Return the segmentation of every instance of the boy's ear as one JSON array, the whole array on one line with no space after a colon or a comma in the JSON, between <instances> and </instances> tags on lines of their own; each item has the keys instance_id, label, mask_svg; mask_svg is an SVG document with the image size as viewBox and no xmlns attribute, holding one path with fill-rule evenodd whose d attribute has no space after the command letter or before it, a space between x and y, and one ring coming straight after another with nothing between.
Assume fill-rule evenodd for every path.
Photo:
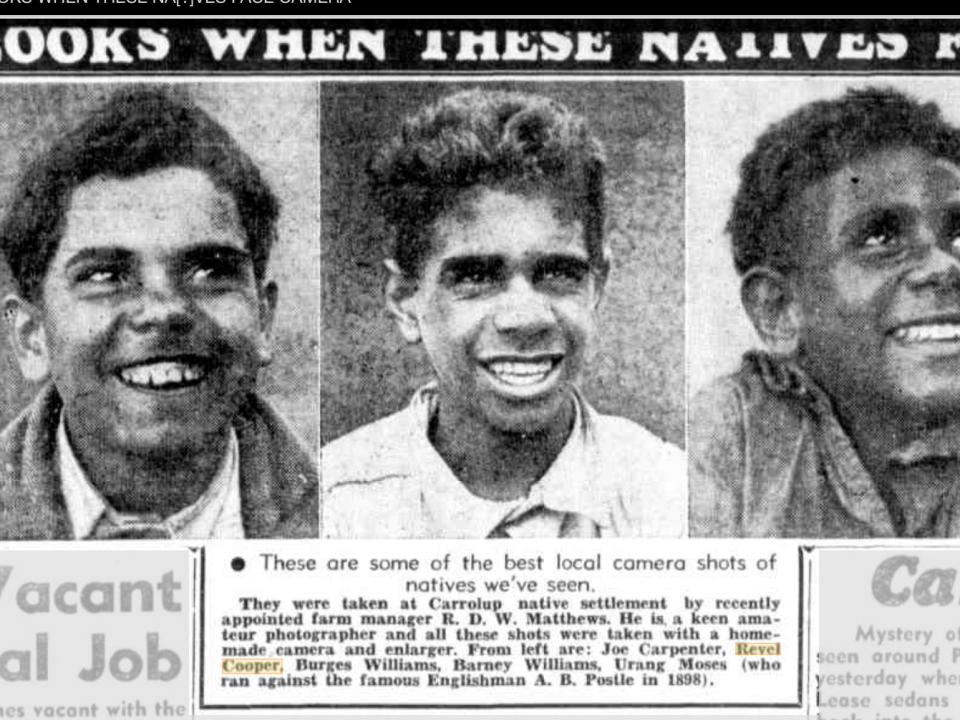
<instances>
[{"instance_id":1,"label":"boy's ear","mask_svg":"<svg viewBox=\"0 0 960 720\"><path fill-rule=\"evenodd\" d=\"M16 295L9 295L3 299L3 317L7 325L8 334L22 374L27 381L40 382L48 379L51 373L49 350L44 327L42 321L42 310L34 304Z\"/></svg>"},{"instance_id":2,"label":"boy's ear","mask_svg":"<svg viewBox=\"0 0 960 720\"><path fill-rule=\"evenodd\" d=\"M407 343L414 344L421 340L421 334L414 299L418 286L417 281L406 276L393 259L388 259L383 262L388 271L388 276L385 288L385 299L387 310L395 321L403 337Z\"/></svg>"},{"instance_id":3,"label":"boy's ear","mask_svg":"<svg viewBox=\"0 0 960 720\"><path fill-rule=\"evenodd\" d=\"M791 282L783 273L768 267L758 267L750 270L743 278L741 286L741 300L754 326L771 353L782 356L794 355L798 350L802 324L802 316Z\"/></svg>"},{"instance_id":4,"label":"boy's ear","mask_svg":"<svg viewBox=\"0 0 960 720\"><path fill-rule=\"evenodd\" d=\"M261 366L268 366L273 360L272 331L277 305L278 295L278 287L275 282L269 281L261 288L259 301L260 305L259 311L260 329L258 343L258 355Z\"/></svg>"}]
</instances>

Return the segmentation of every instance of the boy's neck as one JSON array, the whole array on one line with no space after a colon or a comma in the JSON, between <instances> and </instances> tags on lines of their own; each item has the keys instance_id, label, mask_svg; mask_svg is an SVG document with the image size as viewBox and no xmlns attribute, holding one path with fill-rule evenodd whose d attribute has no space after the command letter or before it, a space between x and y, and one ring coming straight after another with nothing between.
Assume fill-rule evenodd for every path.
<instances>
[{"instance_id":1,"label":"boy's neck","mask_svg":"<svg viewBox=\"0 0 960 720\"><path fill-rule=\"evenodd\" d=\"M437 451L456 476L472 494L488 500L505 501L525 497L532 485L542 478L561 452L571 434L576 416L575 399L571 396L554 422L547 427L533 432L508 432L492 427L485 419L459 412L453 403L444 403L442 396L431 426L430 439Z\"/></svg>"},{"instance_id":2,"label":"boy's neck","mask_svg":"<svg viewBox=\"0 0 960 720\"><path fill-rule=\"evenodd\" d=\"M140 456L107 448L95 439L92 445L83 438L70 434L70 445L88 480L115 510L126 513L153 514L166 518L193 504L206 492L217 473L228 451L230 432L229 426L221 434L211 437L203 446L202 452L164 457Z\"/></svg>"},{"instance_id":3,"label":"boy's neck","mask_svg":"<svg viewBox=\"0 0 960 720\"><path fill-rule=\"evenodd\" d=\"M835 399L833 403L839 419L853 442L867 470L873 475L882 474L886 466L921 464L927 457L941 460L960 457L960 415L933 415L909 412L901 406L877 402L875 398L863 398L845 402Z\"/></svg>"},{"instance_id":4,"label":"boy's neck","mask_svg":"<svg viewBox=\"0 0 960 720\"><path fill-rule=\"evenodd\" d=\"M908 536L916 534L914 528L922 528L939 509L956 479L960 463L960 417L942 416L933 417L905 412L902 407L893 407L865 401L846 403L834 402L840 420L852 441L865 468L872 478L888 506L899 534Z\"/></svg>"}]
</instances>

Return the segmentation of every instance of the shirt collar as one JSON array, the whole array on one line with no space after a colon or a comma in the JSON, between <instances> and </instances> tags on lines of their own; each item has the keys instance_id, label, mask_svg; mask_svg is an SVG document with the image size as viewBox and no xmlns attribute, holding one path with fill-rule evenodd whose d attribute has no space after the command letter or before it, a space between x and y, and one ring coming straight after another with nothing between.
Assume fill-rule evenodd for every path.
<instances>
[{"instance_id":1,"label":"shirt collar","mask_svg":"<svg viewBox=\"0 0 960 720\"><path fill-rule=\"evenodd\" d=\"M752 368L767 390L776 395L793 398L812 418L811 428L819 437L819 444L824 450L819 460L823 467L826 481L843 507L856 519L882 536L892 536L896 534L889 511L851 441L834 413L830 398L793 359L773 356L763 352L749 352L744 357L745 363Z\"/></svg>"},{"instance_id":2,"label":"shirt collar","mask_svg":"<svg viewBox=\"0 0 960 720\"><path fill-rule=\"evenodd\" d=\"M773 356L762 352L754 351L746 354L745 359L754 366L767 389L776 394L792 396L803 402L820 417L835 417L829 395L792 359ZM960 435L953 426L942 430L936 429L904 446L889 449L888 460L891 464L902 466L916 465L930 460L960 458Z\"/></svg>"},{"instance_id":3,"label":"shirt collar","mask_svg":"<svg viewBox=\"0 0 960 720\"><path fill-rule=\"evenodd\" d=\"M238 440L235 432L231 429L226 454L207 489L195 503L166 518L158 518L170 531L173 538L188 539L223 538L243 539L240 493ZM70 443L62 412L57 432L58 468L67 509L74 537L80 539L90 537L103 516L120 519L126 516L114 509L90 482L78 461Z\"/></svg>"},{"instance_id":4,"label":"shirt collar","mask_svg":"<svg viewBox=\"0 0 960 720\"><path fill-rule=\"evenodd\" d=\"M437 536L469 538L487 537L500 526L510 525L511 537L559 537L568 513L583 515L601 527L611 526L609 499L603 491L605 486L595 475L597 467L593 412L578 392L574 391L575 415L572 431L559 454L542 478L532 485L526 497L504 502L488 500L474 495L462 484L429 441L430 421L437 408L436 384L423 387L414 397L410 408L416 420L412 445L416 451L426 523L434 528Z\"/></svg>"}]
</instances>

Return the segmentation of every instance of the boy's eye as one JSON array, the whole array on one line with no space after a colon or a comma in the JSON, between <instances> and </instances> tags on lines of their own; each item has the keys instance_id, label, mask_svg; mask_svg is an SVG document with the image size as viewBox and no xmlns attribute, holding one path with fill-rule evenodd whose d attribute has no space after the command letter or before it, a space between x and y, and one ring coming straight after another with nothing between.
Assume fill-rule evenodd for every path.
<instances>
[{"instance_id":1,"label":"boy's eye","mask_svg":"<svg viewBox=\"0 0 960 720\"><path fill-rule=\"evenodd\" d=\"M534 283L539 284L544 284L552 288L560 290L570 290L579 288L586 280L590 274L590 267L587 262L578 258L550 258L540 263L535 272Z\"/></svg>"},{"instance_id":2,"label":"boy's eye","mask_svg":"<svg viewBox=\"0 0 960 720\"><path fill-rule=\"evenodd\" d=\"M866 238L862 244L866 247L882 247L888 245L892 240L892 236L886 233L875 233Z\"/></svg>"},{"instance_id":3,"label":"boy's eye","mask_svg":"<svg viewBox=\"0 0 960 720\"><path fill-rule=\"evenodd\" d=\"M120 278L115 271L100 270L91 273L85 278L85 282L100 283L112 282Z\"/></svg>"},{"instance_id":4,"label":"boy's eye","mask_svg":"<svg viewBox=\"0 0 960 720\"><path fill-rule=\"evenodd\" d=\"M245 254L229 252L216 251L209 253L204 253L196 257L191 258L185 263L184 276L188 282L198 285L203 285L244 280L249 258Z\"/></svg>"},{"instance_id":5,"label":"boy's eye","mask_svg":"<svg viewBox=\"0 0 960 720\"><path fill-rule=\"evenodd\" d=\"M215 281L223 278L230 274L221 267L217 265L211 264L209 265L199 265L192 268L188 271L188 276L191 281L200 283L204 282Z\"/></svg>"},{"instance_id":6,"label":"boy's eye","mask_svg":"<svg viewBox=\"0 0 960 720\"><path fill-rule=\"evenodd\" d=\"M453 281L457 284L477 284L477 285L495 282L496 278L495 273L484 270L482 271L474 271L457 275Z\"/></svg>"},{"instance_id":7,"label":"boy's eye","mask_svg":"<svg viewBox=\"0 0 960 720\"><path fill-rule=\"evenodd\" d=\"M956 255L960 255L960 215L955 212L950 214L946 221L943 236L946 241L948 250Z\"/></svg>"},{"instance_id":8,"label":"boy's eye","mask_svg":"<svg viewBox=\"0 0 960 720\"><path fill-rule=\"evenodd\" d=\"M495 260L471 259L451 262L444 270L442 274L442 280L444 284L457 292L469 294L481 292L497 286L503 279L504 272L503 263Z\"/></svg>"},{"instance_id":9,"label":"boy's eye","mask_svg":"<svg viewBox=\"0 0 960 720\"><path fill-rule=\"evenodd\" d=\"M960 230L955 230L945 234L946 250L957 256L960 256Z\"/></svg>"},{"instance_id":10,"label":"boy's eye","mask_svg":"<svg viewBox=\"0 0 960 720\"><path fill-rule=\"evenodd\" d=\"M128 278L125 269L114 267L91 267L82 270L76 276L75 280L79 283L94 286L105 286L119 284L123 282Z\"/></svg>"},{"instance_id":11,"label":"boy's eye","mask_svg":"<svg viewBox=\"0 0 960 720\"><path fill-rule=\"evenodd\" d=\"M861 247L868 249L890 249L898 246L902 237L903 225L901 218L896 213L885 213L867 223L859 234L859 243Z\"/></svg>"}]
</instances>

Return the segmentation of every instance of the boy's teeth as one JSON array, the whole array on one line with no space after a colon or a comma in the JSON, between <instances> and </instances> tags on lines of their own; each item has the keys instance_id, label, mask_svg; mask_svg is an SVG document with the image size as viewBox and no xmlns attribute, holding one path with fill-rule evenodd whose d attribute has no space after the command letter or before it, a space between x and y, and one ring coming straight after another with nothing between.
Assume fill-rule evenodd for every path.
<instances>
[{"instance_id":1,"label":"boy's teeth","mask_svg":"<svg viewBox=\"0 0 960 720\"><path fill-rule=\"evenodd\" d=\"M516 385L531 385L541 381L547 376L553 367L553 362L549 360L530 362L504 361L493 362L488 365L489 370L505 383Z\"/></svg>"},{"instance_id":2,"label":"boy's teeth","mask_svg":"<svg viewBox=\"0 0 960 720\"><path fill-rule=\"evenodd\" d=\"M913 343L936 341L949 341L960 340L960 324L945 323L938 324L914 325L897 329L894 333L894 337L902 342Z\"/></svg>"},{"instance_id":3,"label":"boy's teeth","mask_svg":"<svg viewBox=\"0 0 960 720\"><path fill-rule=\"evenodd\" d=\"M203 373L200 367L193 365L175 362L157 362L123 369L120 374L123 381L128 384L145 387L158 388L186 383L194 382L200 379Z\"/></svg>"}]
</instances>

